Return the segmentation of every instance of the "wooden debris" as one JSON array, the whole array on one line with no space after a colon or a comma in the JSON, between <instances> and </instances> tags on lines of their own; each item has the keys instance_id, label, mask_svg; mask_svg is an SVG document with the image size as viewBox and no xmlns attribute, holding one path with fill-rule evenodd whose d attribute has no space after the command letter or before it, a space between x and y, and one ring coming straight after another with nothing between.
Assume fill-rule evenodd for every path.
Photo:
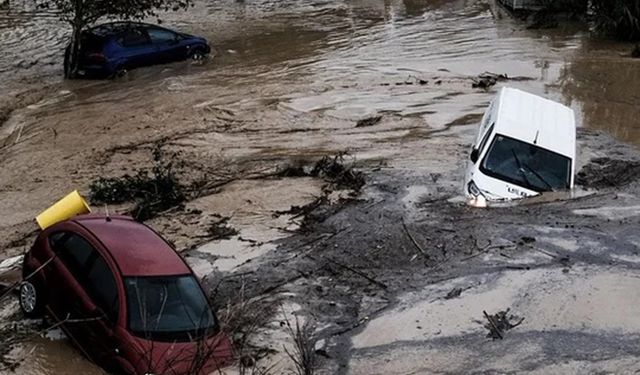
<instances>
[{"instance_id":1,"label":"wooden debris","mask_svg":"<svg viewBox=\"0 0 640 375\"><path fill-rule=\"evenodd\" d=\"M347 270L366 279L367 280L371 283L378 286L383 289L385 290L389 287L387 285L371 277L364 273L344 264L338 262L330 258L324 257L322 258L328 261L328 262L338 266Z\"/></svg>"},{"instance_id":2,"label":"wooden debris","mask_svg":"<svg viewBox=\"0 0 640 375\"><path fill-rule=\"evenodd\" d=\"M444 298L447 300L459 297L461 294L463 290L462 288L455 288L448 292L447 294Z\"/></svg>"},{"instance_id":3,"label":"wooden debris","mask_svg":"<svg viewBox=\"0 0 640 375\"><path fill-rule=\"evenodd\" d=\"M377 124L382 120L382 116L373 116L375 117L371 117L359 120L356 125L356 128L363 127L367 127L372 126Z\"/></svg>"},{"instance_id":4,"label":"wooden debris","mask_svg":"<svg viewBox=\"0 0 640 375\"><path fill-rule=\"evenodd\" d=\"M405 222L403 217L402 222L402 224L405 231L412 242L418 251L428 260L430 260L430 259L429 255L425 252L412 235L408 229Z\"/></svg>"},{"instance_id":5,"label":"wooden debris","mask_svg":"<svg viewBox=\"0 0 640 375\"><path fill-rule=\"evenodd\" d=\"M505 311L501 311L493 315L489 315L485 310L483 313L488 322L485 326L489 331L487 337L494 339L503 339L505 332L518 326L524 321L524 318L520 318L510 315L509 314L510 309L506 309ZM511 322L517 320L516 324Z\"/></svg>"}]
</instances>

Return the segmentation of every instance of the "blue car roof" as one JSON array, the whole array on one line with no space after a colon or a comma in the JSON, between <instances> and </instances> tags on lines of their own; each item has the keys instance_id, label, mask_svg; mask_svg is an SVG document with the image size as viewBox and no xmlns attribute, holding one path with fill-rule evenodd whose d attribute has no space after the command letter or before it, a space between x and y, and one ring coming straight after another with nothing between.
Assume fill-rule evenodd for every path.
<instances>
[{"instance_id":1,"label":"blue car roof","mask_svg":"<svg viewBox=\"0 0 640 375\"><path fill-rule=\"evenodd\" d=\"M112 36L120 33L127 29L134 27L157 28L163 28L158 26L144 23L136 22L110 22L112 23L107 23L96 26L88 30L91 33L97 36L104 37Z\"/></svg>"}]
</instances>

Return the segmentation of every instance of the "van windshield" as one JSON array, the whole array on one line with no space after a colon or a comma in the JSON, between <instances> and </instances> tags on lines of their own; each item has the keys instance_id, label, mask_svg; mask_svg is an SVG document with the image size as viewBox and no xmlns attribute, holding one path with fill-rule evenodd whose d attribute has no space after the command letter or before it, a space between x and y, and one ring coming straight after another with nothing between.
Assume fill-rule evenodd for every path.
<instances>
[{"instance_id":1,"label":"van windshield","mask_svg":"<svg viewBox=\"0 0 640 375\"><path fill-rule=\"evenodd\" d=\"M537 192L543 192L557 190L565 190L570 188L571 174L571 160L567 157L531 144L498 134L495 138L481 165L480 170L487 175L496 178L512 183Z\"/></svg>"},{"instance_id":2,"label":"van windshield","mask_svg":"<svg viewBox=\"0 0 640 375\"><path fill-rule=\"evenodd\" d=\"M160 341L191 341L212 333L216 328L216 322L212 311L200 287L194 277L190 275L182 276L142 277L128 277L124 279L127 295L128 305L128 326L130 331L137 336Z\"/></svg>"}]
</instances>

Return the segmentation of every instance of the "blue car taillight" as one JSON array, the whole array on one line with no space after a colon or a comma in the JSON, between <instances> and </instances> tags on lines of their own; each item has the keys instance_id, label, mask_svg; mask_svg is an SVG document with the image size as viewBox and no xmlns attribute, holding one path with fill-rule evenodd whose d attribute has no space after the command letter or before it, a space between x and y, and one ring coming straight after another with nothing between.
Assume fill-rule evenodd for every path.
<instances>
[{"instance_id":1,"label":"blue car taillight","mask_svg":"<svg viewBox=\"0 0 640 375\"><path fill-rule=\"evenodd\" d=\"M100 53L91 53L87 55L87 60L93 63L104 63L106 62L106 58L104 54Z\"/></svg>"}]
</instances>

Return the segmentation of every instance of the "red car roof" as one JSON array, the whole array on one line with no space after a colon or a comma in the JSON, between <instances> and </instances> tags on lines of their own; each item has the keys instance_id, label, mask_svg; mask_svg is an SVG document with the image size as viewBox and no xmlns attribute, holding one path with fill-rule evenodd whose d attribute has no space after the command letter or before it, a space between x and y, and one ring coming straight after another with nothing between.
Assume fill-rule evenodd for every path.
<instances>
[{"instance_id":1,"label":"red car roof","mask_svg":"<svg viewBox=\"0 0 640 375\"><path fill-rule=\"evenodd\" d=\"M104 245L120 269L123 276L155 276L178 275L192 273L185 263L169 244L155 232L145 225L123 216L111 216L109 221L105 216L88 215L74 218L73 220L87 229Z\"/></svg>"}]
</instances>

